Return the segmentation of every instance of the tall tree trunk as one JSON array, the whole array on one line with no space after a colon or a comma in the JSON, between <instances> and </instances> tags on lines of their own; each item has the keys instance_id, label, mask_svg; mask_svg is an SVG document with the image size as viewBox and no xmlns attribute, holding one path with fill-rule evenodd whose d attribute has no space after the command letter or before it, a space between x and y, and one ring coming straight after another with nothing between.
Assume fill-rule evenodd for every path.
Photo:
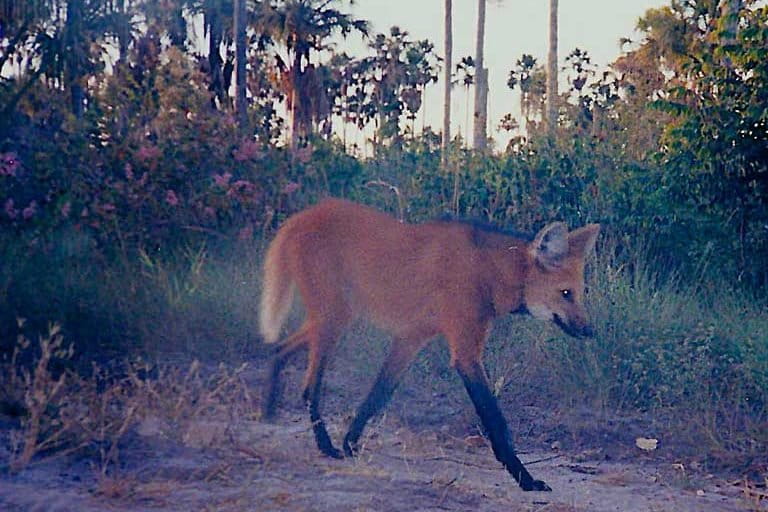
<instances>
[{"instance_id":1,"label":"tall tree trunk","mask_svg":"<svg viewBox=\"0 0 768 512\"><path fill-rule=\"evenodd\" d=\"M445 0L445 8L444 25L445 39L444 52L445 56L444 71L444 100L443 123L442 152L442 163L444 170L447 166L448 156L448 152L451 136L450 130L451 112L451 81L453 41L452 30L452 0Z\"/></svg>"},{"instance_id":2,"label":"tall tree trunk","mask_svg":"<svg viewBox=\"0 0 768 512\"><path fill-rule=\"evenodd\" d=\"M474 104L474 148L481 152L485 152L487 145L487 135L486 131L487 121L487 109L488 71L484 66L484 42L486 10L486 0L478 0L478 20L476 46L476 74Z\"/></svg>"},{"instance_id":3,"label":"tall tree trunk","mask_svg":"<svg viewBox=\"0 0 768 512\"><path fill-rule=\"evenodd\" d=\"M304 79L304 70L302 70L302 61L301 54L295 50L292 66L290 71L290 75L291 91L290 89L291 101L290 115L291 119L290 140L290 147L293 152L298 148L299 144L306 134L302 118L304 110L302 90Z\"/></svg>"},{"instance_id":4,"label":"tall tree trunk","mask_svg":"<svg viewBox=\"0 0 768 512\"><path fill-rule=\"evenodd\" d=\"M67 3L65 44L66 50L64 74L65 82L69 88L72 112L78 119L82 118L84 107L84 91L82 82L83 76L82 67L87 58L85 46L83 40L83 0L69 0Z\"/></svg>"},{"instance_id":5,"label":"tall tree trunk","mask_svg":"<svg viewBox=\"0 0 768 512\"><path fill-rule=\"evenodd\" d=\"M208 58L209 64L210 82L209 89L214 95L212 99L212 103L215 109L217 97L221 106L225 105L225 97L224 84L222 72L222 60L220 52L220 47L223 35L221 16L217 6L212 6L204 13L205 20L209 33L209 53Z\"/></svg>"},{"instance_id":6,"label":"tall tree trunk","mask_svg":"<svg viewBox=\"0 0 768 512\"><path fill-rule=\"evenodd\" d=\"M557 124L558 110L558 4L558 0L550 0L549 25L549 45L547 69L546 100L546 118L548 136L553 140Z\"/></svg>"},{"instance_id":7,"label":"tall tree trunk","mask_svg":"<svg viewBox=\"0 0 768 512\"><path fill-rule=\"evenodd\" d=\"M167 32L171 45L176 47L184 51L186 51L187 26L184 17L184 9L182 4L180 3L173 7L174 11L167 27Z\"/></svg>"},{"instance_id":8,"label":"tall tree trunk","mask_svg":"<svg viewBox=\"0 0 768 512\"><path fill-rule=\"evenodd\" d=\"M128 59L128 53L131 36L129 30L129 26L121 22L118 27L116 37L117 37L119 56L117 61L121 64L125 64ZM125 16L126 12L125 0L118 0L116 4L116 10L120 16ZM116 72L120 73L120 66L116 66Z\"/></svg>"},{"instance_id":9,"label":"tall tree trunk","mask_svg":"<svg viewBox=\"0 0 768 512\"><path fill-rule=\"evenodd\" d=\"M236 74L235 90L236 88L235 100L236 116L239 130L242 136L246 134L248 121L247 114L246 91L246 0L234 0L234 22Z\"/></svg>"}]
</instances>

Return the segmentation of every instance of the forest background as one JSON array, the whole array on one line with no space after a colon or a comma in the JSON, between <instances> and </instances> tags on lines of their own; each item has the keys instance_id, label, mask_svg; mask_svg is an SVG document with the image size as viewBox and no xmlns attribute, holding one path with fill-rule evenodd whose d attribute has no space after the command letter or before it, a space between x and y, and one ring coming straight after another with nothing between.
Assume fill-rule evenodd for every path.
<instances>
[{"instance_id":1,"label":"forest background","mask_svg":"<svg viewBox=\"0 0 768 512\"><path fill-rule=\"evenodd\" d=\"M420 122L424 91L448 70L453 86L482 94L487 73L477 53L446 62L447 52L396 27L374 34L366 21L350 15L347 2L328 0L40 0L25 2L3 0L0 11L0 346L18 368L40 359L41 349L18 345L52 325L77 347L64 368L93 359L176 354L209 359L239 359L258 347L256 317L261 250L287 216L327 196L345 197L383 209L412 222L449 215L532 232L554 219L576 226L600 221L604 233L590 277L590 300L599 334L594 341L574 343L553 330L524 329L510 338L537 348L518 364L539 366L543 405L589 403L600 410L640 412L689 437L691 451L708 445L707 463L754 471L768 444L768 323L765 292L768 281L768 7L753 0L675 0L638 19L639 41L624 40L620 57L600 70L585 49L569 49L549 67L523 51L508 67L508 87L519 92L519 113L477 123L472 136L453 135ZM489 364L499 392L517 385L503 353L492 353ZM339 37L364 37L368 53L351 56L339 50ZM509 144L498 147L482 128L490 122L508 133ZM5 403L26 403L18 390L3 388ZM454 115L483 119L477 102ZM190 28L204 26L203 41Z\"/></svg>"}]
</instances>

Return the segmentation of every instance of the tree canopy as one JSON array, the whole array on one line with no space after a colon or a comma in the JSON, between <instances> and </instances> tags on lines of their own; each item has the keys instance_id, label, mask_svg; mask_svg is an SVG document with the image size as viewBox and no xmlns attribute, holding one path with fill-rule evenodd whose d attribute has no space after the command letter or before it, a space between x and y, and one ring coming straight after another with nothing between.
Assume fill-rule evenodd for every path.
<instances>
[{"instance_id":1,"label":"tree canopy","mask_svg":"<svg viewBox=\"0 0 768 512\"><path fill-rule=\"evenodd\" d=\"M398 26L377 35L340 0L265 0L244 2L245 53L236 58L233 1L227 0L43 0L22 2L0 1L0 153L4 162L0 176L1 224L38 233L71 222L88 224L108 239L119 235L140 243L178 223L211 229L225 220L273 227L279 214L323 194L368 194L365 182L386 182L423 212L456 211L510 222L521 216L531 222L557 216L609 221L617 233L649 234L659 254L679 266L695 267L711 257L740 276L759 283L767 272L749 263L768 254L768 157L766 121L768 10L757 1L671 0L668 5L647 11L639 21L640 41L624 40L621 56L604 70L596 68L587 49L574 48L561 60L557 131L546 135L547 70L526 51L510 62L508 87L519 92L520 102L494 121L512 136L510 144L483 156L467 150L467 131L440 145L440 134L418 120L425 110L424 91L437 81L443 62L431 41L416 39ZM475 60L469 55L452 64L452 82L468 94L475 85ZM238 64L245 69L245 113L235 111L233 75ZM340 51L339 37L364 37L368 50L361 56ZM434 164L441 160L458 170L449 180ZM194 24L204 27L204 34L195 34ZM469 120L469 102L461 114Z\"/></svg>"}]
</instances>

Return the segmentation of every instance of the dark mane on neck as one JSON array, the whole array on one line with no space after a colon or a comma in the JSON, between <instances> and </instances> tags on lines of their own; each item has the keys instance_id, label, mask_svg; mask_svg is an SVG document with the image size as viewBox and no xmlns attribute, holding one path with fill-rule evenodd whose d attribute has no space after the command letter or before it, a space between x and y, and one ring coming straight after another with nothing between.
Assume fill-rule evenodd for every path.
<instances>
[{"instance_id":1,"label":"dark mane on neck","mask_svg":"<svg viewBox=\"0 0 768 512\"><path fill-rule=\"evenodd\" d=\"M533 240L534 236L528 233L503 228L493 224L473 219L455 219L449 216L444 216L439 220L442 222L467 227L472 241L476 247L487 248L491 248L500 247L507 244L507 239L511 238L523 241L527 243Z\"/></svg>"}]
</instances>

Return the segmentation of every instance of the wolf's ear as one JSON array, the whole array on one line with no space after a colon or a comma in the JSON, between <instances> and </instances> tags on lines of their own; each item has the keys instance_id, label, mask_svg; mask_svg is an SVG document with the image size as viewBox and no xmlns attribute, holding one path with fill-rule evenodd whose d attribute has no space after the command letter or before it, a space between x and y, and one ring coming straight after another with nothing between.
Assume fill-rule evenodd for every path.
<instances>
[{"instance_id":1,"label":"wolf's ear","mask_svg":"<svg viewBox=\"0 0 768 512\"><path fill-rule=\"evenodd\" d=\"M585 258L593 251L600 228L600 224L589 224L581 228L575 230L568 234L568 242L570 254L578 257Z\"/></svg>"},{"instance_id":2,"label":"wolf's ear","mask_svg":"<svg viewBox=\"0 0 768 512\"><path fill-rule=\"evenodd\" d=\"M537 262L546 268L557 267L565 256L569 254L569 242L567 226L561 222L555 222L548 225L541 229L530 246L531 253Z\"/></svg>"}]
</instances>

